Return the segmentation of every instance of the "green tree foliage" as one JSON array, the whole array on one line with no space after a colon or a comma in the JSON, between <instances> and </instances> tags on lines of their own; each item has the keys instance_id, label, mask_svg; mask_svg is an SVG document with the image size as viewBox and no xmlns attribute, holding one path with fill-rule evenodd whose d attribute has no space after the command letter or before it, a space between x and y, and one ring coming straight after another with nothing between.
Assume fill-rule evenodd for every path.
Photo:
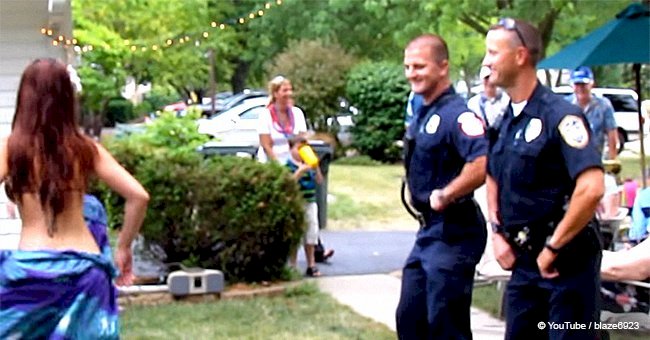
<instances>
[{"instance_id":1,"label":"green tree foliage","mask_svg":"<svg viewBox=\"0 0 650 340\"><path fill-rule=\"evenodd\" d=\"M160 86L170 85L187 98L192 93L205 94L208 82L208 66L207 51L211 49L218 55L226 55L231 43L235 38L233 30L220 30L211 27L211 22L223 17L224 6L209 6L208 0L160 1L127 0L100 2L89 0L77 0L72 2L75 33L80 45L92 45L94 50L83 53L82 65L98 65L105 70L115 63L124 73L135 77L137 83L154 82ZM226 63L217 59L217 73L224 75L230 72ZM116 78L117 86L111 87L117 92L123 84L123 79ZM207 38L203 37L203 32L209 33ZM166 44L168 39L172 41L171 45ZM89 81L82 77L83 82Z\"/></svg>"},{"instance_id":2,"label":"green tree foliage","mask_svg":"<svg viewBox=\"0 0 650 340\"><path fill-rule=\"evenodd\" d=\"M256 282L281 278L290 250L296 248L304 232L303 199L296 182L285 167L275 164L261 164L252 160L233 157L215 157L206 159L195 148L204 142L205 137L196 133L195 120L199 113L191 113L185 117L174 117L170 114L165 114L150 125L145 132L112 140L107 146L112 153L147 189L151 197L146 217L141 231L147 242L154 242L164 249L167 262L182 262L187 265L221 269L230 283L239 281ZM112 226L119 226L122 220L123 200L101 184L94 192L99 192L106 207Z\"/></svg>"},{"instance_id":3,"label":"green tree foliage","mask_svg":"<svg viewBox=\"0 0 650 340\"><path fill-rule=\"evenodd\" d=\"M355 107L359 109L360 113L354 117L355 125L352 130L354 140L353 144L361 153L369 156L373 159L385 162L393 162L399 160L401 156L401 150L394 143L402 138L404 131L404 115L407 95L409 88L404 77L402 67L398 64L383 62L376 63L372 62L361 64L352 69L348 78L346 90L348 97Z\"/></svg>"},{"instance_id":4,"label":"green tree foliage","mask_svg":"<svg viewBox=\"0 0 650 340\"><path fill-rule=\"evenodd\" d=\"M297 105L303 108L308 119L317 130L325 130L327 118L336 114L340 108L337 99L345 94L346 76L347 72L355 62L355 58L347 53L340 45L333 43L326 44L318 40L311 41L303 40L290 43L286 50L275 58L268 68L269 77L276 75L283 75L292 81Z\"/></svg>"}]
</instances>

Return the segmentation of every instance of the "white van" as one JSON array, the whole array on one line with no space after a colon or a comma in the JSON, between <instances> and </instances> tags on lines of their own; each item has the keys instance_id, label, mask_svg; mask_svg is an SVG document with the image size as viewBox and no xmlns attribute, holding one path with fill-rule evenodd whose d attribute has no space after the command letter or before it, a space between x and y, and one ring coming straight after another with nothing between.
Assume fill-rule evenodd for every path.
<instances>
[{"instance_id":1,"label":"white van","mask_svg":"<svg viewBox=\"0 0 650 340\"><path fill-rule=\"evenodd\" d=\"M621 88L594 88L590 91L595 95L609 99L614 109L614 117L618 127L619 147L619 153L622 149L625 142L639 139L638 104L638 95L634 90ZM552 89L555 93L568 96L574 92L571 86L561 86ZM650 130L650 122L644 115L643 126L644 135L647 135Z\"/></svg>"}]
</instances>

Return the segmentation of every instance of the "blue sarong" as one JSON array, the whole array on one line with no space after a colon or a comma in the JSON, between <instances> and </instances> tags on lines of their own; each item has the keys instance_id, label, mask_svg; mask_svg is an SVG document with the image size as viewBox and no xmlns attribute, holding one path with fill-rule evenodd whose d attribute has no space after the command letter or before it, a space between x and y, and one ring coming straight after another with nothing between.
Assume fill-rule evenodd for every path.
<instances>
[{"instance_id":1,"label":"blue sarong","mask_svg":"<svg viewBox=\"0 0 650 340\"><path fill-rule=\"evenodd\" d=\"M42 250L34 251L8 250L0 251L0 339L12 338L23 339L41 338L54 339L114 339L119 337L117 298L117 290L111 281L118 274L113 262L106 232L106 217L101 203L87 194L84 198L84 217L101 251L101 255L74 251L62 251Z\"/></svg>"}]
</instances>

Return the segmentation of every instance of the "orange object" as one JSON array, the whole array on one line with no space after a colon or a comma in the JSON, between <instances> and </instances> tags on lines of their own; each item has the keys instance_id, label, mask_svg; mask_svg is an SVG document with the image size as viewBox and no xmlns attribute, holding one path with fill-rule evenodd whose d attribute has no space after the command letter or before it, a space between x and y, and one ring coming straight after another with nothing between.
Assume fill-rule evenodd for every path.
<instances>
[{"instance_id":1,"label":"orange object","mask_svg":"<svg viewBox=\"0 0 650 340\"><path fill-rule=\"evenodd\" d=\"M314 151L309 145L305 144L301 146L300 146L298 150L300 156L303 161L308 165L312 167L314 167L318 166L319 161L318 157Z\"/></svg>"}]
</instances>

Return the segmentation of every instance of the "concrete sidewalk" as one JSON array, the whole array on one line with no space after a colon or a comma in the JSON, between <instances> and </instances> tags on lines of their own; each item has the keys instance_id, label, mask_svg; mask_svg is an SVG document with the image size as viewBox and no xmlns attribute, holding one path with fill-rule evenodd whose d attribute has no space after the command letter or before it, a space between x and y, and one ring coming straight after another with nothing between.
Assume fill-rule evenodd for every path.
<instances>
[{"instance_id":1,"label":"concrete sidewalk","mask_svg":"<svg viewBox=\"0 0 650 340\"><path fill-rule=\"evenodd\" d=\"M339 302L350 307L359 314L386 325L395 332L395 311L399 300L401 285L401 280L397 277L387 274L371 274L367 275L321 277L315 280L322 291L327 292ZM504 322L492 317L485 312L472 307L471 312L471 325L474 339L500 340L504 338L505 326Z\"/></svg>"}]
</instances>

